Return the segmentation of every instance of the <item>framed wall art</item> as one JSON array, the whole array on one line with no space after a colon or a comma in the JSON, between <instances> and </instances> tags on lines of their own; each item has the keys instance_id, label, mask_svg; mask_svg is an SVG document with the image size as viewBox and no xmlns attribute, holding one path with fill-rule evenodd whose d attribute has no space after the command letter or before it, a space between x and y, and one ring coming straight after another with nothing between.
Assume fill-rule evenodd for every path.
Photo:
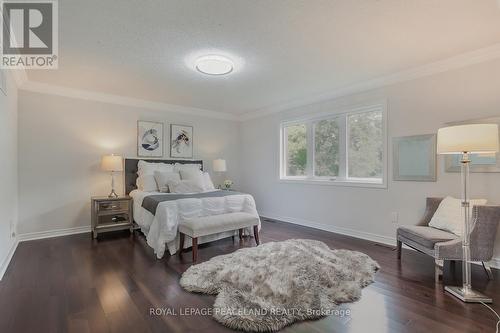
<instances>
[{"instance_id":1,"label":"framed wall art","mask_svg":"<svg viewBox=\"0 0 500 333\"><path fill-rule=\"evenodd\" d=\"M427 181L432 182L436 181L437 168L436 159L436 134L409 136L393 138L393 179L397 181Z\"/></svg>"},{"instance_id":2,"label":"framed wall art","mask_svg":"<svg viewBox=\"0 0 500 333\"><path fill-rule=\"evenodd\" d=\"M137 126L137 155L140 157L163 157L163 123L159 122L143 121L138 121Z\"/></svg>"},{"instance_id":3,"label":"framed wall art","mask_svg":"<svg viewBox=\"0 0 500 333\"><path fill-rule=\"evenodd\" d=\"M170 156L174 158L193 158L193 126L179 125L171 124L170 129Z\"/></svg>"}]
</instances>

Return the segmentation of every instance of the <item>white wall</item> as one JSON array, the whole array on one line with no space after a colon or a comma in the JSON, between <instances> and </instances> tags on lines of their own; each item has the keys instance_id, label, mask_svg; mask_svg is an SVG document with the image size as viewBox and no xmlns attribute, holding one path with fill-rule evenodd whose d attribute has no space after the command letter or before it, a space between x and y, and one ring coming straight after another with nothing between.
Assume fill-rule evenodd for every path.
<instances>
[{"instance_id":1,"label":"white wall","mask_svg":"<svg viewBox=\"0 0 500 333\"><path fill-rule=\"evenodd\" d=\"M438 182L392 182L392 153L389 148L389 181L387 189L375 189L282 183L278 182L278 131L280 121L311 113L324 112L352 105L367 104L384 99L388 102L389 147L392 137L433 133L445 123L485 117L500 116L500 59L464 68L296 109L240 123L116 105L24 91L19 92L19 220L18 232L25 233L88 226L90 222L90 196L107 194L109 187L109 176L99 170L99 156L113 152L131 157L136 155L136 123L137 119L164 121L167 137L169 123L194 124L195 138L195 158L203 158L210 169L212 159L220 156L227 159L229 170L227 177L234 179L238 188L254 195L260 212L264 215L384 241L393 241L397 225L391 223L391 212L398 212L400 225L414 225L423 213L426 196L460 195L459 174L444 172L441 157L439 161ZM478 197L486 197L492 203L500 203L500 174L472 174L472 195ZM495 251L496 257L500 257L500 230Z\"/></svg>"},{"instance_id":2,"label":"white wall","mask_svg":"<svg viewBox=\"0 0 500 333\"><path fill-rule=\"evenodd\" d=\"M99 169L100 157L105 154L116 153L128 157L136 157L136 132L137 120L161 121L165 123L165 153L164 158L168 158L169 152L168 140L170 123L194 125L194 159L204 159L205 167L210 171L213 158L221 157L227 159L228 171L227 176L238 185L239 155L239 126L237 122L182 115L178 113L157 111L24 91L19 91L19 200L21 204L18 230L19 234L90 226L90 196L95 195L108 195L110 188L110 175ZM122 176L116 187L123 193Z\"/></svg>"},{"instance_id":3,"label":"white wall","mask_svg":"<svg viewBox=\"0 0 500 333\"><path fill-rule=\"evenodd\" d=\"M12 235L15 230L15 226L17 222L17 187L17 122L17 88L13 78L10 72L4 71L7 77L7 97L0 91L0 171L0 217L0 280L8 263L10 251L14 245L15 239Z\"/></svg>"},{"instance_id":4,"label":"white wall","mask_svg":"<svg viewBox=\"0 0 500 333\"><path fill-rule=\"evenodd\" d=\"M265 216L279 218L303 224L319 226L328 230L336 230L383 241L393 241L397 225L391 224L391 212L399 212L399 223L403 225L414 225L422 215L426 196L460 195L460 174L443 172L443 159L439 159L438 182L392 182L392 160L391 137L436 133L438 128L446 123L484 117L500 116L500 60L469 67L342 98L335 100L299 108L242 123L241 158L243 189L254 194L259 212ZM366 104L386 98L388 105L389 158L389 180L387 189L376 189L283 183L278 182L278 134L280 121L311 113L331 111L350 105ZM493 203L500 203L500 174L473 174L471 180L473 196L487 198ZM500 259L500 229L496 243L495 256Z\"/></svg>"}]
</instances>

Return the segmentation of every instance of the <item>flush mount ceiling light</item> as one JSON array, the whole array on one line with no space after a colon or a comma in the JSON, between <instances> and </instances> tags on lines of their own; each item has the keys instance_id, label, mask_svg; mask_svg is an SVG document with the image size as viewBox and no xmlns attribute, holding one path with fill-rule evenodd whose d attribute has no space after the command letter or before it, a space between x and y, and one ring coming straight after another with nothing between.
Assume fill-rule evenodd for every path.
<instances>
[{"instance_id":1,"label":"flush mount ceiling light","mask_svg":"<svg viewBox=\"0 0 500 333\"><path fill-rule=\"evenodd\" d=\"M228 74L232 72L234 68L234 64L229 58L219 55L207 55L198 58L195 62L195 66L198 71L204 74L211 75L224 75Z\"/></svg>"}]
</instances>

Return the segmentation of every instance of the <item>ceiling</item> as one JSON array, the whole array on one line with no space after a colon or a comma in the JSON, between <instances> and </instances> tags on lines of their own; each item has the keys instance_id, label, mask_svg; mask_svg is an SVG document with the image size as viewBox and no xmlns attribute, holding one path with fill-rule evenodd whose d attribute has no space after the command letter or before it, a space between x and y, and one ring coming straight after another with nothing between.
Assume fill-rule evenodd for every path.
<instances>
[{"instance_id":1,"label":"ceiling","mask_svg":"<svg viewBox=\"0 0 500 333\"><path fill-rule=\"evenodd\" d=\"M152 0L59 0L59 70L28 70L28 80L54 85L240 115L321 94L364 81L485 47L500 42L500 10L497 0L272 0L184 0L180 1ZM234 59L237 67L230 75L218 77L203 75L187 66L189 60L206 53L220 53Z\"/></svg>"}]
</instances>

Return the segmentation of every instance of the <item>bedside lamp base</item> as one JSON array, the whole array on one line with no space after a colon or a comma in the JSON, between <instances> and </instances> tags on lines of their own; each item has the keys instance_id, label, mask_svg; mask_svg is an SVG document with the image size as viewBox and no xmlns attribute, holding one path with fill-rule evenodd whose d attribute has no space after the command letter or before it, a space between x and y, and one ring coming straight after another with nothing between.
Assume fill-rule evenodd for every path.
<instances>
[{"instance_id":1,"label":"bedside lamp base","mask_svg":"<svg viewBox=\"0 0 500 333\"><path fill-rule=\"evenodd\" d=\"M114 189L113 188L111 192L108 196L108 198L118 198L118 196Z\"/></svg>"}]
</instances>

